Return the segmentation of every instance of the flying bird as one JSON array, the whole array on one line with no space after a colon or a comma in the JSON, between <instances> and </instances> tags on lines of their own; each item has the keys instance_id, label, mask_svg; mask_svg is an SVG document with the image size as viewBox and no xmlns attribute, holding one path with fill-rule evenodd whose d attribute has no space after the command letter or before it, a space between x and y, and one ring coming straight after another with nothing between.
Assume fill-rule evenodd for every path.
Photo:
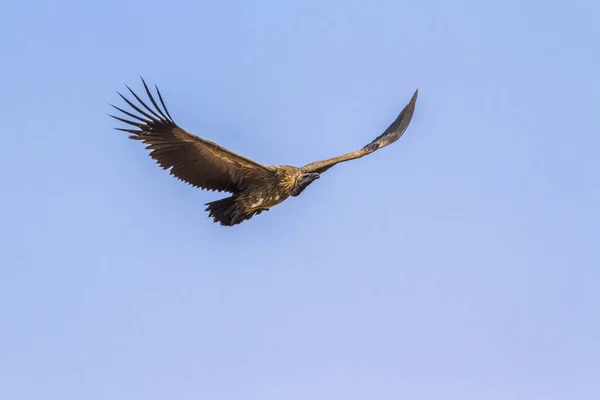
<instances>
[{"instance_id":1,"label":"flying bird","mask_svg":"<svg viewBox=\"0 0 600 400\"><path fill-rule=\"evenodd\" d=\"M234 226L277 205L290 197L298 196L323 173L336 164L363 157L398 140L408 127L413 115L418 94L418 89L393 123L380 135L359 150L336 157L310 163L302 167L284 165L274 166L267 166L231 151L213 142L195 135L183 129L176 124L168 111L160 91L155 87L159 104L142 78L143 85L151 105L143 101L128 85L127 88L139 105L117 92L120 97L134 110L128 111L110 104L114 108L125 115L119 116L110 116L132 127L114 129L130 133L129 138L142 141L150 151L150 156L164 169L170 169L170 174L195 187L207 190L230 193L232 196L204 204L210 218L224 226ZM134 120L125 119L126 115Z\"/></svg>"}]
</instances>

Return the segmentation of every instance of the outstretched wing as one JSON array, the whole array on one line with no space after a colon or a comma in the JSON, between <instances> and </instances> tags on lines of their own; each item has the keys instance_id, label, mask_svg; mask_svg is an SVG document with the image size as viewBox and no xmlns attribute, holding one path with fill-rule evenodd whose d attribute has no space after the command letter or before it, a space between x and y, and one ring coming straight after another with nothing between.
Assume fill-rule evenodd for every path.
<instances>
[{"instance_id":1,"label":"outstretched wing","mask_svg":"<svg viewBox=\"0 0 600 400\"><path fill-rule=\"evenodd\" d=\"M387 128L385 132L376 138L370 143L359 150L326 160L314 162L306 165L301 170L306 173L322 173L339 163L359 158L372 153L380 148L384 147L398 140L408 127L413 115L418 94L418 88L409 102L401 112L395 121Z\"/></svg>"},{"instance_id":2,"label":"outstretched wing","mask_svg":"<svg viewBox=\"0 0 600 400\"><path fill-rule=\"evenodd\" d=\"M131 93L140 104L135 104L124 96L118 93L123 99L136 113L126 111L111 104L115 109L135 120L131 120L111 115L115 119L135 127L135 129L115 128L118 130L130 133L130 138L147 144L146 148L151 150L150 155L164 169L171 169L170 173L179 179L199 188L234 193L241 191L245 186L251 182L269 178L274 173L269 168L247 158L232 152L211 141L196 136L180 128L173 120L166 107L159 90L155 86L162 109L158 104L143 79L142 80L145 90L153 107L149 107L144 101L127 86Z\"/></svg>"}]
</instances>

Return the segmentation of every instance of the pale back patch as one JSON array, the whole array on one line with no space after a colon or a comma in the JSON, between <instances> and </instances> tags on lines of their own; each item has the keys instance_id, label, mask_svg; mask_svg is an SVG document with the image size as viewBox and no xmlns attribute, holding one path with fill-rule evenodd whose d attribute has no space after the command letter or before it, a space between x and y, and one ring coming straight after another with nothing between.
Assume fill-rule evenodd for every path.
<instances>
[{"instance_id":1,"label":"pale back patch","mask_svg":"<svg viewBox=\"0 0 600 400\"><path fill-rule=\"evenodd\" d=\"M252 204L251 203L251 207L256 207L260 206L263 202L264 200L263 198L259 198L256 203Z\"/></svg>"}]
</instances>

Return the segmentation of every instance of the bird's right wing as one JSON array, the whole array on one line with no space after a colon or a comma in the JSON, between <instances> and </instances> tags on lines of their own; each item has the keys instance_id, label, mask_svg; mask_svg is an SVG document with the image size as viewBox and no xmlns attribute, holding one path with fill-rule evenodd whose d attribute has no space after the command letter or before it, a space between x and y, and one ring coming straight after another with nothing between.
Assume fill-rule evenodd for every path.
<instances>
[{"instance_id":1,"label":"bird's right wing","mask_svg":"<svg viewBox=\"0 0 600 400\"><path fill-rule=\"evenodd\" d=\"M381 148L389 145L398 140L405 131L409 125L413 115L418 94L418 88L409 102L404 108L393 123L383 133L361 149L357 151L352 152L336 157L321 161L313 162L302 167L302 171L306 173L317 173L321 174L330 168L339 163L359 158L372 153Z\"/></svg>"},{"instance_id":2,"label":"bird's right wing","mask_svg":"<svg viewBox=\"0 0 600 400\"><path fill-rule=\"evenodd\" d=\"M131 89L127 87L138 102L139 107L119 93L126 103L138 113L129 112L113 105L110 105L136 121L110 115L120 121L133 126L137 129L115 128L130 133L130 138L147 144L146 148L151 150L150 155L164 169L170 169L170 173L179 179L199 188L236 193L243 189L247 184L269 178L275 173L271 169L252 160L230 151L211 141L199 137L188 132L181 128L174 122L167 109L160 93L156 87L157 94L162 107L159 106L142 78L144 87L153 108L144 103Z\"/></svg>"}]
</instances>

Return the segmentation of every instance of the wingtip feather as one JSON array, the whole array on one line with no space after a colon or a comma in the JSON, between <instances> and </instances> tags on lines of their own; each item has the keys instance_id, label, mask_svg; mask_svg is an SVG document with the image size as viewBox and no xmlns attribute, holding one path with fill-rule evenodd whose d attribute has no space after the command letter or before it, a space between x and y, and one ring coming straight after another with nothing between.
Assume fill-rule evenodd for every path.
<instances>
[{"instance_id":1,"label":"wingtip feather","mask_svg":"<svg viewBox=\"0 0 600 400\"><path fill-rule=\"evenodd\" d=\"M414 93L410 101L410 105L411 104L415 105L414 104L416 101L418 97L418 95L419 89L417 88Z\"/></svg>"}]
</instances>

